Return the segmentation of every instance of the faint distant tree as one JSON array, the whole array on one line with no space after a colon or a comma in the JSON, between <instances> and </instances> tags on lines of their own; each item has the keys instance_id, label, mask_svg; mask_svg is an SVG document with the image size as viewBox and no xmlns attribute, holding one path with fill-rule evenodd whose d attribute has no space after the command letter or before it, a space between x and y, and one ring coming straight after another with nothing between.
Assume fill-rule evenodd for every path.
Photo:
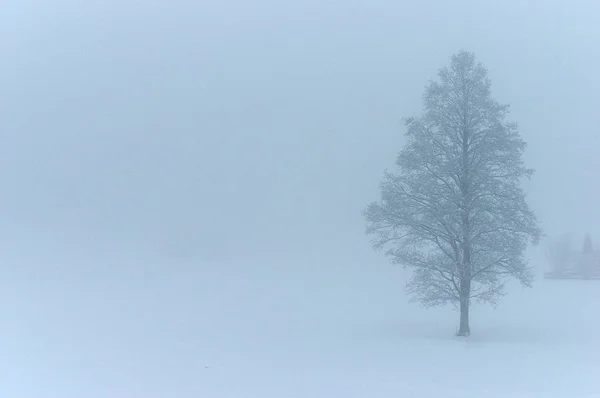
<instances>
[{"instance_id":1,"label":"faint distant tree","mask_svg":"<svg viewBox=\"0 0 600 398\"><path fill-rule=\"evenodd\" d=\"M593 247L591 239L591 237L588 232L585 236L583 246L583 254L586 255L593 253Z\"/></svg>"},{"instance_id":2,"label":"faint distant tree","mask_svg":"<svg viewBox=\"0 0 600 398\"><path fill-rule=\"evenodd\" d=\"M566 234L549 242L545 251L546 257L552 268L553 273L557 275L562 275L565 271L569 263L573 258L573 250L571 244L571 236Z\"/></svg>"},{"instance_id":3,"label":"faint distant tree","mask_svg":"<svg viewBox=\"0 0 600 398\"><path fill-rule=\"evenodd\" d=\"M593 252L593 248L591 238L588 232L585 236L582 250L582 254L579 262L581 275L585 278L590 278L591 276L593 264L593 259L590 257Z\"/></svg>"},{"instance_id":4,"label":"faint distant tree","mask_svg":"<svg viewBox=\"0 0 600 398\"><path fill-rule=\"evenodd\" d=\"M461 51L451 57L450 66L439 70L439 82L430 82L425 91L423 116L406 119L406 145L399 154L396 162L397 172L386 172L381 185L381 201L370 204L364 212L367 223L367 234L374 236L373 244L376 249L389 248L387 254L393 262L412 268L414 272L406 287L414 298L427 307L451 302L460 309L459 337L470 335L469 310L472 299L495 304L504 293L504 282L512 276L526 286L531 286L533 275L523 255L529 241L536 245L542 234L535 215L526 202L520 183L523 177L530 177L534 171L524 166L522 158L526 143L521 139L516 125L505 120L510 106L499 104L490 97L491 84L484 66L477 62L473 53Z\"/></svg>"}]
</instances>

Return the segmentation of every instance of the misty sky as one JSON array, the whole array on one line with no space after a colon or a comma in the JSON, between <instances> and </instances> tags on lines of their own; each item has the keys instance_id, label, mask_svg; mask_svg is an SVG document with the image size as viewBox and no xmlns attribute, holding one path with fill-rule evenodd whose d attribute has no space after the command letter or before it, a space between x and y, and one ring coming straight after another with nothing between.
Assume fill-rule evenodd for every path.
<instances>
[{"instance_id":1,"label":"misty sky","mask_svg":"<svg viewBox=\"0 0 600 398\"><path fill-rule=\"evenodd\" d=\"M529 197L548 234L600 232L599 179L600 159L595 139L600 121L599 68L600 10L592 1L513 1L479 2L356 1L352 2L204 1L60 1L54 2L4 1L0 14L1 76L2 142L0 152L3 193L0 203L5 223L63 234L65 239L82 238L151 246L170 255L213 258L278 251L342 251L360 244L368 249L360 209L378 197L378 185L384 168L391 167L403 140L401 118L420 112L424 86L459 48L471 51L489 68L495 99L513 104L512 116L529 145L526 161L538 171L528 187Z\"/></svg>"},{"instance_id":2,"label":"misty sky","mask_svg":"<svg viewBox=\"0 0 600 398\"><path fill-rule=\"evenodd\" d=\"M594 1L425 1L371 0L367 1L87 0L4 0L0 6L0 179L3 188L0 197L0 355L1 394L12 396L122 396L171 396L177 386L197 384L197 369L204 369L205 337L228 339L240 329L238 324L224 328L208 315L211 295L240 303L234 318L254 308L267 308L266 318L290 313L287 300L272 297L244 279L251 271L280 295L296 295L294 311L301 314L309 289L345 286L352 294L321 293L319 306L329 316L343 308L389 301L393 310L381 309L382 318L397 318L396 308L406 297L387 298L402 287L381 253L372 253L360 210L379 197L378 187L385 168L391 168L405 138L401 119L421 112L424 87L459 49L472 50L489 71L494 99L512 104L512 115L529 145L525 161L538 171L526 186L530 202L549 236L572 231L579 240L589 230L596 244L600 244L600 152L597 144L600 124L600 6ZM296 271L313 268L336 269L311 280ZM213 284L212 269L222 270L230 285ZM343 270L353 266L374 270L343 278ZM296 286L274 283L286 276L300 279Z\"/></svg>"}]
</instances>

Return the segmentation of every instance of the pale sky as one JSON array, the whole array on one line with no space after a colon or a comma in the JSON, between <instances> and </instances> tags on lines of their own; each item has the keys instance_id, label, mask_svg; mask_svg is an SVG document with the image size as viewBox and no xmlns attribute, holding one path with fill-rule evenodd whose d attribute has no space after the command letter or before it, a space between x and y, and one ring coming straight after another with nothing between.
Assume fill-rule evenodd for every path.
<instances>
[{"instance_id":1,"label":"pale sky","mask_svg":"<svg viewBox=\"0 0 600 398\"><path fill-rule=\"evenodd\" d=\"M11 327L3 349L11 351L10 338L40 329L56 337L79 324L73 318L93 320L111 316L108 307L102 305L110 275L118 275L122 298L128 290L157 305L161 303L145 280L178 278L183 268L248 259L275 261L281 268L302 266L298 258L330 258L387 268L386 259L371 250L360 210L379 195L378 188L384 169L391 168L403 141L402 118L420 113L424 87L459 49L470 50L488 68L495 99L512 104L512 115L528 145L526 162L538 171L527 185L528 198L548 235L589 232L600 245L600 154L597 137L600 132L600 7L596 1L404 1L392 0L283 2L273 0L57 1L9 0L0 4L0 132L0 204L3 262L0 284L2 319L27 319L29 323ZM171 270L152 261L159 257L171 261ZM128 306L122 315L125 320L137 310ZM38 338L33 353L49 344ZM104 353L100 347L95 357L101 364ZM79 308L74 297L86 297ZM50 368L39 365L38 376ZM57 353L66 348L51 346Z\"/></svg>"},{"instance_id":2,"label":"pale sky","mask_svg":"<svg viewBox=\"0 0 600 398\"><path fill-rule=\"evenodd\" d=\"M528 143L527 160L537 171L528 193L548 233L599 231L600 218L596 172L600 165L593 139L599 116L598 76L600 25L596 24L600 11L593 1L429 2L376 1L324 2L237 1L108 1L5 2L0 17L0 38L5 60L2 64L2 147L4 191L0 204L11 221L126 242L154 245L175 254L217 256L238 251L328 249L347 250L348 245L365 243L360 208L378 196L377 187L384 168L391 167L403 140L400 118L420 112L424 86L458 49L472 50L487 67L493 82L493 94L499 101L513 103L513 116Z\"/></svg>"}]
</instances>

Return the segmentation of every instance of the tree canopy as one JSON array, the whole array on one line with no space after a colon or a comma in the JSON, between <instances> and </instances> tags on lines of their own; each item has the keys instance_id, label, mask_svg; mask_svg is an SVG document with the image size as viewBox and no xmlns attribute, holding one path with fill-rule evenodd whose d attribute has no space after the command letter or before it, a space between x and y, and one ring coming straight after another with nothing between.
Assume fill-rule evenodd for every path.
<instances>
[{"instance_id":1,"label":"tree canopy","mask_svg":"<svg viewBox=\"0 0 600 398\"><path fill-rule=\"evenodd\" d=\"M528 242L537 243L542 235L534 213L527 204L520 181L533 175L533 170L525 166L522 158L526 145L520 136L516 124L507 120L510 106L500 104L491 98L491 83L484 66L477 62L473 53L461 51L451 57L450 66L442 68L438 73L439 81L430 82L425 91L423 116L405 119L407 144L397 156L395 172L386 172L381 185L381 200L366 207L367 233L374 237L373 244L376 249L388 248L387 254L393 262L413 268L414 273L407 287L413 298L428 306L455 303L462 309L459 335L470 335L468 311L471 300L478 300L495 304L503 294L506 277L513 277L530 287L533 276L524 255Z\"/></svg>"}]
</instances>

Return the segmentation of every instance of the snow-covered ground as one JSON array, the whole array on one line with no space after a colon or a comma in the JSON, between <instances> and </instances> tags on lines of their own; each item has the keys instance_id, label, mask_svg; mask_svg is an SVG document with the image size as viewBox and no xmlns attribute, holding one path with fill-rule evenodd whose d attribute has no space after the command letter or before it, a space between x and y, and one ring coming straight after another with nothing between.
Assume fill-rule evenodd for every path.
<instances>
[{"instance_id":1,"label":"snow-covered ground","mask_svg":"<svg viewBox=\"0 0 600 398\"><path fill-rule=\"evenodd\" d=\"M171 263L141 252L115 254L114 247L98 245L93 249L61 251L56 244L42 245L4 239L0 288L0 396L15 398L37 397L177 398L200 397L214 398L493 397L600 397L600 281L537 281L533 289L513 288L497 309L474 307L471 339L453 338L458 315L449 308L423 310L408 302L403 290L404 271L380 261L371 264L342 257L318 255L262 260Z\"/></svg>"}]
</instances>

